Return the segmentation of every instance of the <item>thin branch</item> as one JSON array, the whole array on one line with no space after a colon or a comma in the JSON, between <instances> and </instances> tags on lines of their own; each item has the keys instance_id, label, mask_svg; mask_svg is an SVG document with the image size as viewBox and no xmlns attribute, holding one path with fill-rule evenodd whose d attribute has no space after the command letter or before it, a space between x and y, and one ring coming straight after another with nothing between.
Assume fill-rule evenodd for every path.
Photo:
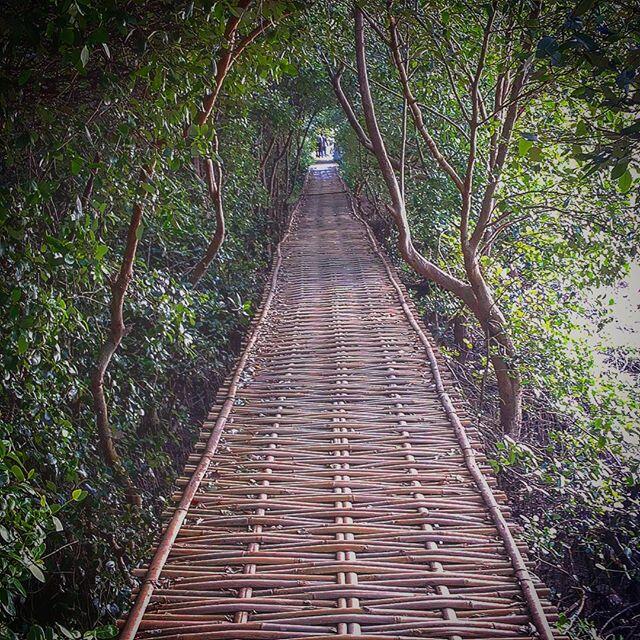
<instances>
[{"instance_id":1,"label":"thin branch","mask_svg":"<svg viewBox=\"0 0 640 640\"><path fill-rule=\"evenodd\" d=\"M336 96L351 126L360 142L369 152L373 153L374 151L371 141L362 127L341 85L341 79L344 72L344 64L341 64L337 71L333 72L327 63L327 71L333 87ZM391 164L395 170L400 170L402 164L396 159L391 159Z\"/></svg>"},{"instance_id":2,"label":"thin branch","mask_svg":"<svg viewBox=\"0 0 640 640\"><path fill-rule=\"evenodd\" d=\"M494 196L501 179L502 171L507 158L514 126L519 116L518 99L528 77L530 62L526 60L521 63L518 71L512 83L509 94L509 105L500 131L499 142L494 157L491 176L484 193L480 207L480 211L477 222L469 242L470 250L475 251L482 238L494 208Z\"/></svg>"},{"instance_id":3,"label":"thin branch","mask_svg":"<svg viewBox=\"0 0 640 640\"><path fill-rule=\"evenodd\" d=\"M399 248L405 260L420 274L447 290L455 294L470 305L475 305L475 299L469 286L444 271L421 255L413 244L410 230L406 216L405 204L378 125L368 78L363 17L361 10L355 6L355 39L359 86L365 120L376 158L393 204L387 207L394 221L399 234Z\"/></svg>"},{"instance_id":4,"label":"thin branch","mask_svg":"<svg viewBox=\"0 0 640 640\"><path fill-rule=\"evenodd\" d=\"M390 20L391 50L395 66L398 71L404 94L406 96L414 121L416 127L425 141L430 152L438 164L443 170L452 180L458 189L462 192L463 188L463 183L456 171L440 151L435 141L430 134L424 121L420 107L410 88L408 78L402 60L399 48L397 32L397 26L394 17L389 15Z\"/></svg>"},{"instance_id":5,"label":"thin branch","mask_svg":"<svg viewBox=\"0 0 640 640\"><path fill-rule=\"evenodd\" d=\"M481 48L475 72L473 76L470 91L472 106L472 112L470 125L469 150L466 170L462 193L462 202L460 218L460 234L463 251L468 251L468 229L469 215L471 208L471 201L473 193L473 181L476 156L478 125L480 102L479 84L484 70L484 66L488 50L492 29L496 14L495 7L492 6L484 29Z\"/></svg>"},{"instance_id":6,"label":"thin branch","mask_svg":"<svg viewBox=\"0 0 640 640\"><path fill-rule=\"evenodd\" d=\"M207 189L210 198L214 205L215 211L215 231L203 255L190 274L189 279L192 286L196 287L218 253L224 241L226 231L222 192L222 167L219 161L214 164L211 158L206 158L205 163L205 169ZM216 134L214 142L216 154L218 150L218 138Z\"/></svg>"}]
</instances>

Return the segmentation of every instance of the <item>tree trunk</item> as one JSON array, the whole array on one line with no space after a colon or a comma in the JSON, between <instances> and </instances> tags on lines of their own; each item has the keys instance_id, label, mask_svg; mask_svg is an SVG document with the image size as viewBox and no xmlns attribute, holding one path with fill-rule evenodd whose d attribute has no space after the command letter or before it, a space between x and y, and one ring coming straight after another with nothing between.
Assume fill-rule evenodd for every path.
<instances>
[{"instance_id":1,"label":"tree trunk","mask_svg":"<svg viewBox=\"0 0 640 640\"><path fill-rule=\"evenodd\" d=\"M195 288L215 257L224 241L226 228L225 223L222 194L222 171L219 164L218 167L217 176L213 162L209 157L205 162L205 169L208 193L214 204L215 208L216 225L214 234L204 254L200 260L196 265L190 275L189 280Z\"/></svg>"},{"instance_id":2,"label":"tree trunk","mask_svg":"<svg viewBox=\"0 0 640 640\"><path fill-rule=\"evenodd\" d=\"M520 435L522 416L522 395L521 380L515 360L518 354L508 329L507 322L496 302L490 288L486 282L480 268L475 251L468 249L464 253L465 268L477 301L476 308L472 309L481 326L488 336L490 357L496 377L500 403L500 421L503 432L515 438Z\"/></svg>"},{"instance_id":3,"label":"tree trunk","mask_svg":"<svg viewBox=\"0 0 640 640\"><path fill-rule=\"evenodd\" d=\"M468 360L469 348L468 344L469 338L469 332L465 316L461 313L453 317L453 327L454 341L458 349L458 361L463 364Z\"/></svg>"},{"instance_id":4,"label":"tree trunk","mask_svg":"<svg viewBox=\"0 0 640 640\"><path fill-rule=\"evenodd\" d=\"M308 122L303 135L299 143L296 148L296 153L294 163L293 175L292 180L292 187L299 172L302 153L305 144L308 136L309 131L317 115L317 112L314 112L311 116Z\"/></svg>"},{"instance_id":5,"label":"tree trunk","mask_svg":"<svg viewBox=\"0 0 640 640\"><path fill-rule=\"evenodd\" d=\"M355 6L355 44L359 89L365 122L369 137L372 152L376 158L392 202L387 206L399 234L398 245L402 257L417 273L458 297L472 312L497 350L491 357L497 381L500 399L500 422L504 432L517 437L520 431L522 411L521 404L522 398L521 381L514 361L516 353L515 347L508 332L506 320L500 311L482 274L473 248L463 241L464 264L469 282L465 282L451 275L422 255L414 246L406 214L405 201L378 124L369 82L366 57L365 34L362 10ZM461 186L460 179L448 162L432 150L443 169L452 176L457 186ZM413 95L407 95L409 104L413 109L417 104ZM430 146L436 145L429 137Z\"/></svg>"},{"instance_id":6,"label":"tree trunk","mask_svg":"<svg viewBox=\"0 0 640 640\"><path fill-rule=\"evenodd\" d=\"M125 326L123 312L125 295L133 275L133 268L139 240L139 231L144 211L144 200L140 199L135 203L129 225L125 249L120 269L111 286L112 295L110 309L110 319L109 334L101 349L96 366L91 377L91 388L96 419L96 425L101 452L107 464L114 469L117 478L125 486L128 502L140 507L141 500L129 475L123 466L115 445L108 417L108 409L104 388L105 375L109 365L125 334ZM139 185L148 183L152 177L156 166L154 162L140 172Z\"/></svg>"},{"instance_id":7,"label":"tree trunk","mask_svg":"<svg viewBox=\"0 0 640 640\"><path fill-rule=\"evenodd\" d=\"M511 366L508 360L500 356L492 355L491 360L496 377L500 400L500 423L504 433L516 439L520 437L522 418L522 389L520 377L515 367Z\"/></svg>"},{"instance_id":8,"label":"tree trunk","mask_svg":"<svg viewBox=\"0 0 640 640\"><path fill-rule=\"evenodd\" d=\"M481 324L488 333L490 357L495 372L500 403L500 422L503 432L517 439L520 435L522 419L522 393L521 378L515 360L517 353L513 342L508 332L505 319L499 314L488 312L483 309L481 313L486 319Z\"/></svg>"}]
</instances>

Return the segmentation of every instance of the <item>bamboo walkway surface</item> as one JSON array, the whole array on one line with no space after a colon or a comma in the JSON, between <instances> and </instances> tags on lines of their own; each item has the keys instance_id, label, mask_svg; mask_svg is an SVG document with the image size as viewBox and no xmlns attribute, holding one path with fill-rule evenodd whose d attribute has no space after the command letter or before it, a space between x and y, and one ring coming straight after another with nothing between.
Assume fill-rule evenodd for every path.
<instances>
[{"instance_id":1,"label":"bamboo walkway surface","mask_svg":"<svg viewBox=\"0 0 640 640\"><path fill-rule=\"evenodd\" d=\"M470 639L552 638L556 613L547 600L548 590L527 571L526 550L512 527L501 529L510 512L481 453L476 436L438 353L415 321L416 315L392 268L377 249L367 228L354 216L346 190L334 165L317 165L310 170L304 196L274 263L271 283L236 372L220 392L185 471L152 564L139 571L143 583L120 637L199 640L395 638Z\"/></svg>"}]
</instances>

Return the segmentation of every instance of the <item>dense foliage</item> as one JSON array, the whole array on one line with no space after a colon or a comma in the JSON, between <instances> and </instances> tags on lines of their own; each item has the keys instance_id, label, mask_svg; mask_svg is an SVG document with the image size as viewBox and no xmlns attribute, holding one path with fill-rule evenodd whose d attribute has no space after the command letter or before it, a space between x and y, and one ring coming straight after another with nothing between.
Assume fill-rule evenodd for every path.
<instances>
[{"instance_id":1,"label":"dense foliage","mask_svg":"<svg viewBox=\"0 0 640 640\"><path fill-rule=\"evenodd\" d=\"M338 137L344 152L343 170L360 198L362 210L404 270L405 277L466 391L474 412L483 422L494 465L517 508L542 574L556 588L567 624L577 636L632 637L638 632L637 605L640 583L640 541L636 524L640 519L640 409L637 382L594 366L594 354L608 349L603 329L611 320L609 296L598 293L622 280L636 257L640 222L637 209L638 79L634 72L639 30L637 13L616 4L599 9L587 2L574 9L561 3L548 6L535 22L523 21L521 42L501 41L499 34L510 27L508 7L498 16L479 84L487 104L505 66L525 56L530 68L493 209L493 226L489 227L479 259L482 273L504 313L518 353L513 360L523 383L523 425L518 437L503 436L496 428L498 400L488 358L493 347L464 302L405 265L396 245L398 234L377 159L350 124L343 123ZM466 274L460 246L460 194L428 150L409 114L403 139L403 89L391 55L390 20L395 19L404 38L404 59L411 76L411 87L436 145L458 171L463 172L469 153L470 83L483 47L483 29L491 12L484 6L471 13L465 3L446 3L446 12L426 4L415 13L401 4L364 4L368 39L368 67L377 116L391 158L406 157L404 185L409 223L417 249L444 270L461 278ZM492 177L484 168L496 129L487 117L476 140L478 157L474 193L481 193ZM332 68L353 57L353 32L335 28ZM342 76L341 85L353 106L361 100L355 70ZM352 22L349 13L334 11L332 19Z\"/></svg>"},{"instance_id":2,"label":"dense foliage","mask_svg":"<svg viewBox=\"0 0 640 640\"><path fill-rule=\"evenodd\" d=\"M307 158L303 140L309 118L296 102L295 68L290 57L270 51L288 40L293 26L280 18L286 6L282 3L260 16L278 30L249 47L229 75L214 121L201 127L192 125L208 86L226 22L235 10L233 4L52 2L16 3L3 16L3 65L0 99L3 150L0 260L2 264L2 387L0 439L0 537L0 633L35 639L68 636L79 628L88 636L113 636L111 624L130 598L129 568L143 558L156 532L158 514L221 376L225 373L259 297L264 273ZM122 486L102 457L95 430L89 382L100 344L108 333L110 284L119 267L133 202L143 196L148 211L138 232L139 247L124 311L126 333L105 380L110 423L125 469L145 498L142 510L126 505ZM199 158L210 152L213 130L219 139L216 160L223 165L227 238L197 289L188 282L189 273L201 256L216 225ZM140 167L154 162L156 172L140 193Z\"/></svg>"}]
</instances>

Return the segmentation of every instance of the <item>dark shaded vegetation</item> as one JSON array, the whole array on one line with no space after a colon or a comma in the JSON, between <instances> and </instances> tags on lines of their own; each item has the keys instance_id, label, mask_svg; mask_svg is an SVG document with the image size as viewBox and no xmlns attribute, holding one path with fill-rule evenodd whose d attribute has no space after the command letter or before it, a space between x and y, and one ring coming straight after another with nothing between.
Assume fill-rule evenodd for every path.
<instances>
[{"instance_id":1,"label":"dark shaded vegetation","mask_svg":"<svg viewBox=\"0 0 640 640\"><path fill-rule=\"evenodd\" d=\"M2 374L0 473L3 550L0 556L1 636L64 637L76 629L105 638L115 632L110 625L128 604L132 583L128 571L145 555L157 531L158 516L220 380L229 367L260 296L264 275L308 159L304 138L309 125L304 78L296 79L291 56L271 57L277 31L278 50L294 29L286 19L296 6L280 3L260 14L248 2L244 13L236 4L20 2L2 9L3 69L0 79L2 130L2 348ZM133 237L138 244L124 301L122 341L104 375L108 422L121 468L113 466L97 437L90 382L102 343L109 335L109 308L136 206L145 207ZM235 45L258 25L265 27L232 68L208 124L194 124L214 83L212 69L225 43L224 26L240 15L242 19ZM227 238L196 287L190 276L216 229L216 208L208 192L203 158L210 157L221 167ZM123 476L143 499L141 508L128 505L128 488Z\"/></svg>"}]
</instances>

